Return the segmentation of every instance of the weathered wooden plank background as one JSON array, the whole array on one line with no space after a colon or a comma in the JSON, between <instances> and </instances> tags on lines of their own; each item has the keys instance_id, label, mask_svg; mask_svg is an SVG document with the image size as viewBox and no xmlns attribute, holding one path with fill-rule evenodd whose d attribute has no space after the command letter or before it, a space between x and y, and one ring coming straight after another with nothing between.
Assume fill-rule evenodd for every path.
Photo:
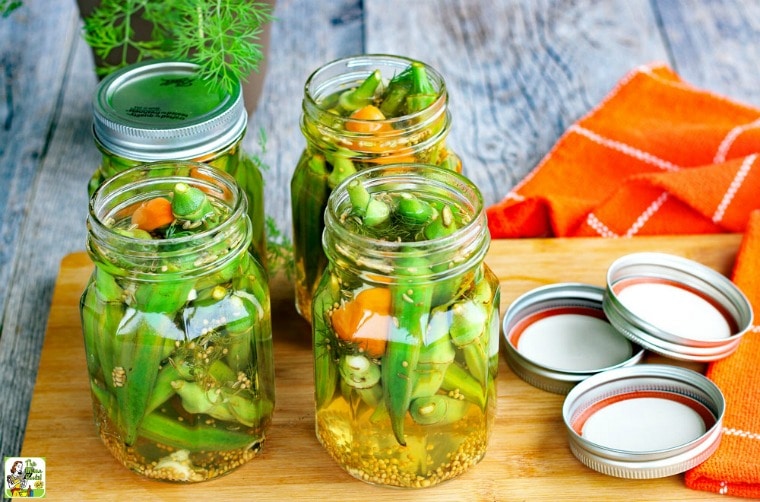
<instances>
[{"instance_id":1,"label":"weathered wooden plank background","mask_svg":"<svg viewBox=\"0 0 760 502\"><path fill-rule=\"evenodd\" d=\"M747 0L377 0L277 0L267 74L260 104L251 118L247 148L258 153L257 131L264 130L268 139L263 158L267 165L267 210L287 232L290 224L289 179L304 143L298 127L303 82L321 64L341 56L372 52L396 53L423 60L439 69L448 82L454 123L449 142L464 160L465 171L480 187L487 203L496 202L545 155L564 129L598 103L623 75L639 64L665 60L690 83L760 106L756 61L760 60L760 2ZM62 256L84 248L87 180L100 159L90 138L91 95L96 85L91 55L80 37L80 22L75 0L26 0L23 7L0 22L0 320L0 454L13 455L20 451L54 284Z\"/></svg>"}]
</instances>

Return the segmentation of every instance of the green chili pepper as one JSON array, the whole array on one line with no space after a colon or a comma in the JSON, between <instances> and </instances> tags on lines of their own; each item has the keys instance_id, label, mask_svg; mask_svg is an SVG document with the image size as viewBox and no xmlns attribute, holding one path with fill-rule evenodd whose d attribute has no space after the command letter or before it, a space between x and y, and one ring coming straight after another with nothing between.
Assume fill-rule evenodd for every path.
<instances>
[{"instance_id":1,"label":"green chili pepper","mask_svg":"<svg viewBox=\"0 0 760 502\"><path fill-rule=\"evenodd\" d=\"M139 431L140 435L151 441L179 449L185 449L192 452L213 451L222 451L253 447L262 441L262 439L245 433L196 423L190 426L157 412L153 412L145 416Z\"/></svg>"},{"instance_id":2,"label":"green chili pepper","mask_svg":"<svg viewBox=\"0 0 760 502\"><path fill-rule=\"evenodd\" d=\"M467 401L453 398L443 395L434 395L416 398L412 401L410 407L410 413L414 421L422 425L444 425L453 423L462 419L466 415L468 408L472 405Z\"/></svg>"},{"instance_id":3,"label":"green chili pepper","mask_svg":"<svg viewBox=\"0 0 760 502\"><path fill-rule=\"evenodd\" d=\"M372 102L375 96L376 91L382 80L382 75L379 70L375 70L356 88L343 92L340 96L339 101L339 105L346 111L350 113Z\"/></svg>"},{"instance_id":4,"label":"green chili pepper","mask_svg":"<svg viewBox=\"0 0 760 502\"><path fill-rule=\"evenodd\" d=\"M407 280L403 280L391 285L391 295L392 301L391 310L394 320L390 324L388 341L382 363L382 373L384 400L390 416L392 429L399 444L405 445L404 428L404 420L408 410L414 385L414 376L426 330L432 296L432 286L425 284L417 284L413 277ZM405 256L398 260L396 273L411 276L421 273L429 267L425 258Z\"/></svg>"},{"instance_id":5,"label":"green chili pepper","mask_svg":"<svg viewBox=\"0 0 760 502\"><path fill-rule=\"evenodd\" d=\"M410 94L406 98L406 108L408 114L423 110L432 104L437 99L437 92L430 82L423 64L418 62L413 62L411 65L412 78Z\"/></svg>"}]
</instances>

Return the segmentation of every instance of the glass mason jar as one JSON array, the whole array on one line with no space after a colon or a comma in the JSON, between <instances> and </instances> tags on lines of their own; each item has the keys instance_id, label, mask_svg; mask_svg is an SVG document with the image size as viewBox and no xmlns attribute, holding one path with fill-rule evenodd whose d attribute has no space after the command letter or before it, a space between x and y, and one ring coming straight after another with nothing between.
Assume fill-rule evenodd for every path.
<instances>
[{"instance_id":1,"label":"glass mason jar","mask_svg":"<svg viewBox=\"0 0 760 502\"><path fill-rule=\"evenodd\" d=\"M193 483L221 476L253 458L262 446L274 409L274 375L269 291L264 270L250 252L251 227L245 198L231 176L214 168L194 162L166 162L131 168L106 180L89 200L87 250L96 266L79 302L96 427L107 449L126 467L149 478Z\"/></svg>"},{"instance_id":2,"label":"glass mason jar","mask_svg":"<svg viewBox=\"0 0 760 502\"><path fill-rule=\"evenodd\" d=\"M446 86L443 77L428 65L402 57L389 55L364 55L336 60L317 69L306 81L302 104L301 129L307 143L291 178L291 191L296 308L305 319L310 320L312 296L327 262L321 250L324 208L331 190L343 179L355 171L378 165L407 162L439 165L457 172L461 172L461 160L445 145L451 123Z\"/></svg>"},{"instance_id":3,"label":"glass mason jar","mask_svg":"<svg viewBox=\"0 0 760 502\"><path fill-rule=\"evenodd\" d=\"M191 160L211 165L232 175L247 197L249 216L253 226L252 249L259 261L266 267L266 247L263 184L263 176L256 161L242 150L241 144L246 130L248 119L240 86L232 93L211 89L208 83L196 76L197 65L191 63L153 60L133 64L111 74L99 84L93 99L93 133L95 144L102 154L101 163L90 179L88 189L90 196L104 180L130 167L146 163L173 160Z\"/></svg>"},{"instance_id":4,"label":"glass mason jar","mask_svg":"<svg viewBox=\"0 0 760 502\"><path fill-rule=\"evenodd\" d=\"M368 483L405 487L428 487L457 476L477 463L486 453L496 407L495 380L498 364L500 286L497 278L483 261L490 243L481 196L476 187L462 175L433 166L398 165L368 169L350 176L331 194L325 216L324 247L329 263L314 296L312 325L315 366L316 435L329 454L351 475Z\"/></svg>"}]
</instances>

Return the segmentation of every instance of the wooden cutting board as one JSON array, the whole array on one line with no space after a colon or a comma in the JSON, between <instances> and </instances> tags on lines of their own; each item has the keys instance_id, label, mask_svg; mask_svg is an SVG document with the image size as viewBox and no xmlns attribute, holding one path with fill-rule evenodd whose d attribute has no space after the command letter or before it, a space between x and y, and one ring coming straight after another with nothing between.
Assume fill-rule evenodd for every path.
<instances>
[{"instance_id":1,"label":"wooden cutting board","mask_svg":"<svg viewBox=\"0 0 760 502\"><path fill-rule=\"evenodd\" d=\"M310 327L294 312L292 286L281 280L271 284L275 346L277 400L274 421L261 455L230 475L196 485L180 485L142 479L117 463L101 444L93 424L78 308L79 296L93 267L85 253L74 253L62 260L21 455L47 458L47 498L73 500L213 499L218 500L371 500L383 497L405 500L615 500L708 500L718 496L686 488L682 475L652 480L628 480L604 476L581 465L568 449L561 413L563 396L543 392L519 380L506 365L502 354L497 386L498 400L497 417L486 456L478 465L460 477L436 487L419 490L396 490L364 484L345 473L320 446L314 434L312 361L310 347ZM502 316L510 302L525 291L548 283L575 281L604 285L606 268L617 257L637 251L659 251L685 256L729 275L740 241L739 234L677 237L645 237L629 239L543 239L494 241L486 261L502 281Z\"/></svg>"}]
</instances>

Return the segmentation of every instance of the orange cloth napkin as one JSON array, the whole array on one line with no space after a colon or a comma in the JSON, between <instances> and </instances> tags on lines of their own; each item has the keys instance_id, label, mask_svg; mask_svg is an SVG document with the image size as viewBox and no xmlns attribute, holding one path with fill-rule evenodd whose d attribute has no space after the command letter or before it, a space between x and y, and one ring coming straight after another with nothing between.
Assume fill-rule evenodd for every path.
<instances>
[{"instance_id":1,"label":"orange cloth napkin","mask_svg":"<svg viewBox=\"0 0 760 502\"><path fill-rule=\"evenodd\" d=\"M723 424L723 433L718 450L702 464L686 473L686 485L692 488L728 495L756 498L760 498L760 371L758 367L760 363L760 268L760 211L754 211L751 215L734 268L732 279L747 296L753 307L755 324L750 332L745 334L736 352L727 358L711 364L706 374L722 390L727 404Z\"/></svg>"},{"instance_id":2,"label":"orange cloth napkin","mask_svg":"<svg viewBox=\"0 0 760 502\"><path fill-rule=\"evenodd\" d=\"M691 488L744 497L760 497L760 326L760 202L760 110L689 85L665 65L649 65L630 72L594 110L570 127L534 170L500 202L486 209L492 238L566 236L630 237L635 235L746 232L732 277L749 298L755 311L755 326L746 334L734 355L710 365L706 374L721 388L728 402L721 445L712 457L686 474L686 484Z\"/></svg>"},{"instance_id":3,"label":"orange cloth napkin","mask_svg":"<svg viewBox=\"0 0 760 502\"><path fill-rule=\"evenodd\" d=\"M690 86L665 65L641 67L627 75L596 109L570 127L540 164L500 202L486 209L492 238L566 236L624 237L649 234L678 234L742 232L746 225L750 208L760 208L760 166L756 155L760 152L760 110Z\"/></svg>"}]
</instances>

